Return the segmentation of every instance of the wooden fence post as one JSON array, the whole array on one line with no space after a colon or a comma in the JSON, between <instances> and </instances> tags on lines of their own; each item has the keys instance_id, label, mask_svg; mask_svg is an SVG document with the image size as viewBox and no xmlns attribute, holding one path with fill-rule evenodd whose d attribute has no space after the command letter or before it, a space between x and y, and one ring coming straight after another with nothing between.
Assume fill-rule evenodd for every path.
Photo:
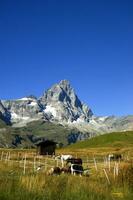
<instances>
[{"instance_id":1,"label":"wooden fence post","mask_svg":"<svg viewBox=\"0 0 133 200\"><path fill-rule=\"evenodd\" d=\"M63 159L61 159L62 169L64 167L64 163Z\"/></svg>"},{"instance_id":2,"label":"wooden fence post","mask_svg":"<svg viewBox=\"0 0 133 200\"><path fill-rule=\"evenodd\" d=\"M92 159L94 160L94 164L96 171L98 170L97 167L97 165L95 157Z\"/></svg>"},{"instance_id":3,"label":"wooden fence post","mask_svg":"<svg viewBox=\"0 0 133 200\"><path fill-rule=\"evenodd\" d=\"M110 158L109 156L108 162L109 172L110 170L111 165L110 161Z\"/></svg>"},{"instance_id":4,"label":"wooden fence post","mask_svg":"<svg viewBox=\"0 0 133 200\"><path fill-rule=\"evenodd\" d=\"M34 155L34 173L36 170L36 157Z\"/></svg>"},{"instance_id":5,"label":"wooden fence post","mask_svg":"<svg viewBox=\"0 0 133 200\"><path fill-rule=\"evenodd\" d=\"M108 182L109 185L110 183L110 181L107 173L105 169L103 169L104 172L107 180Z\"/></svg>"},{"instance_id":6,"label":"wooden fence post","mask_svg":"<svg viewBox=\"0 0 133 200\"><path fill-rule=\"evenodd\" d=\"M8 154L8 161L9 161L11 156L10 155L10 151Z\"/></svg>"},{"instance_id":7,"label":"wooden fence post","mask_svg":"<svg viewBox=\"0 0 133 200\"><path fill-rule=\"evenodd\" d=\"M57 158L56 164L57 168L59 165L58 160Z\"/></svg>"},{"instance_id":8,"label":"wooden fence post","mask_svg":"<svg viewBox=\"0 0 133 200\"><path fill-rule=\"evenodd\" d=\"M25 176L26 168L26 153L25 155L24 162L24 166L23 173Z\"/></svg>"},{"instance_id":9,"label":"wooden fence post","mask_svg":"<svg viewBox=\"0 0 133 200\"><path fill-rule=\"evenodd\" d=\"M87 155L87 168L89 163L88 157Z\"/></svg>"},{"instance_id":10,"label":"wooden fence post","mask_svg":"<svg viewBox=\"0 0 133 200\"><path fill-rule=\"evenodd\" d=\"M8 158L8 152L6 153L5 162L7 162Z\"/></svg>"},{"instance_id":11,"label":"wooden fence post","mask_svg":"<svg viewBox=\"0 0 133 200\"><path fill-rule=\"evenodd\" d=\"M47 160L45 158L45 172L47 169Z\"/></svg>"},{"instance_id":12,"label":"wooden fence post","mask_svg":"<svg viewBox=\"0 0 133 200\"><path fill-rule=\"evenodd\" d=\"M116 163L115 161L114 168L114 179L115 181L116 171Z\"/></svg>"},{"instance_id":13,"label":"wooden fence post","mask_svg":"<svg viewBox=\"0 0 133 200\"><path fill-rule=\"evenodd\" d=\"M116 173L117 177L119 173L119 166L117 162L116 164Z\"/></svg>"}]
</instances>

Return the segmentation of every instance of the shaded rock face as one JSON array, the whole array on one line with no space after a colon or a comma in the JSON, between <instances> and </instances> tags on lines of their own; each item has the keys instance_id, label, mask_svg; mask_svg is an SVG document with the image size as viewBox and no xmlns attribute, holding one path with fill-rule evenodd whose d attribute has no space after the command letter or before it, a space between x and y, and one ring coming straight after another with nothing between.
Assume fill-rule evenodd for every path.
<instances>
[{"instance_id":1,"label":"shaded rock face","mask_svg":"<svg viewBox=\"0 0 133 200\"><path fill-rule=\"evenodd\" d=\"M4 106L0 100L0 119L4 120L7 124L10 124L11 115L10 114L6 108Z\"/></svg>"},{"instance_id":2,"label":"shaded rock face","mask_svg":"<svg viewBox=\"0 0 133 200\"><path fill-rule=\"evenodd\" d=\"M44 120L52 121L56 121L61 123L66 122L64 123L69 123L78 120L82 122L89 122L89 118L92 116L92 112L90 108L86 105L81 102L75 93L69 82L70 81L64 80L57 84L54 85L49 89L38 99L35 96L31 95L30 96L19 99L13 100L4 100L0 102L0 111L1 115L11 121L12 124L15 124L19 126L22 126L31 121L43 119Z\"/></svg>"},{"instance_id":3,"label":"shaded rock face","mask_svg":"<svg viewBox=\"0 0 133 200\"><path fill-rule=\"evenodd\" d=\"M76 143L78 141L87 139L91 137L91 134L89 133L82 133L77 131L76 133L72 133L68 136L67 140L68 138L68 144Z\"/></svg>"},{"instance_id":4,"label":"shaded rock face","mask_svg":"<svg viewBox=\"0 0 133 200\"><path fill-rule=\"evenodd\" d=\"M59 121L61 120L65 122L71 122L79 120L77 119L84 121L89 122L89 118L92 116L92 112L90 108L88 108L88 106L82 103L81 102L75 93L69 82L70 81L64 80L57 84L53 85L50 89L46 91L40 99L41 104L47 109L43 111L46 113L51 113L55 120Z\"/></svg>"},{"instance_id":5,"label":"shaded rock face","mask_svg":"<svg viewBox=\"0 0 133 200\"><path fill-rule=\"evenodd\" d=\"M10 119L11 123L21 124L23 125L31 121L36 120L42 119L44 116L42 110L43 112L43 108L42 107L37 100L29 97L25 97L25 98L15 100L3 101L3 104L6 109L7 109L10 114Z\"/></svg>"}]
</instances>

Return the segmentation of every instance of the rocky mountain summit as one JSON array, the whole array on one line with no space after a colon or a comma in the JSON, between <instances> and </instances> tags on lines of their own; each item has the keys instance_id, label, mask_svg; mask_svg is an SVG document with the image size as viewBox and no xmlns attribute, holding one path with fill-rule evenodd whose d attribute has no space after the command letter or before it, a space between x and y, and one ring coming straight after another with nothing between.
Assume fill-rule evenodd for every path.
<instances>
[{"instance_id":1,"label":"rocky mountain summit","mask_svg":"<svg viewBox=\"0 0 133 200\"><path fill-rule=\"evenodd\" d=\"M75 93L68 80L62 80L59 84L55 84L49 89L38 99L32 95L30 96L19 99L13 100L2 100L0 103L0 111L1 117L5 118L6 119L7 118L9 122L16 126L23 126L29 122L42 119L46 121L53 121L62 123L83 122L89 122L90 118L93 114L90 108L86 105L81 102Z\"/></svg>"},{"instance_id":2,"label":"rocky mountain summit","mask_svg":"<svg viewBox=\"0 0 133 200\"><path fill-rule=\"evenodd\" d=\"M40 103L45 107L44 112L49 115L50 118L61 122L70 122L78 121L89 122L90 117L94 114L92 113L91 109L88 106L81 102L75 93L69 82L70 81L64 80L57 84L53 85L51 88L46 91L40 99Z\"/></svg>"},{"instance_id":3,"label":"rocky mountain summit","mask_svg":"<svg viewBox=\"0 0 133 200\"><path fill-rule=\"evenodd\" d=\"M71 128L75 128L82 132L87 133L94 135L98 133L129 130L133 130L133 116L129 116L119 117L112 116L100 117L94 116L92 111L86 104L82 103L71 86L68 80L63 80L56 84L51 87L51 88L44 92L42 96L39 99L32 95L20 99L10 100L0 100L0 119L4 120L6 123L16 127L22 127L29 123L29 122L41 120L46 122L50 122L65 125L63 126L68 126Z\"/></svg>"}]
</instances>

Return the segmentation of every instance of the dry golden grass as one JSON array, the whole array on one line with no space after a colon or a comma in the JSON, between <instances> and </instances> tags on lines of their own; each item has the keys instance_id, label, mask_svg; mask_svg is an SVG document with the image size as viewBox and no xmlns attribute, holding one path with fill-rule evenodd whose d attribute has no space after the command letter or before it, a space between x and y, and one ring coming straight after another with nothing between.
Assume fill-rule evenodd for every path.
<instances>
[{"instance_id":1,"label":"dry golden grass","mask_svg":"<svg viewBox=\"0 0 133 200\"><path fill-rule=\"evenodd\" d=\"M61 166L61 163L56 161L50 157L46 156L36 156L35 150L1 150L0 155L1 157L3 151L3 157L0 161L0 200L20 200L18 199L25 200L35 200L33 199L39 200L43 199L50 200L56 200L60 199L69 200L76 200L74 199L83 200L121 200L131 200L133 196L133 192L132 190L133 186L132 155L132 148L125 148L125 159L128 154L128 160L126 159L119 163L119 175L114 177L114 168L115 162L111 162L110 166L109 168L109 163L105 163L103 159L108 153L114 152L118 152L118 150L110 148L103 152L103 149L99 148L94 148L86 151L85 149L80 150L76 151L71 151L62 149L57 151L57 154L66 153L64 154L70 153L75 156L81 157L84 161L83 165L84 169L89 169L90 177L83 176L83 177L62 174L59 176L47 176L46 174L47 170L53 166L57 165ZM24 172L24 164L25 154L26 156L26 162L25 175ZM110 182L109 184L104 172L103 169L105 169ZM96 160L97 170L93 159L94 155ZM10 152L10 159L8 159L7 152L11 151ZM39 171L35 170L40 166L42 167ZM119 152L124 152L124 149L120 149Z\"/></svg>"}]
</instances>

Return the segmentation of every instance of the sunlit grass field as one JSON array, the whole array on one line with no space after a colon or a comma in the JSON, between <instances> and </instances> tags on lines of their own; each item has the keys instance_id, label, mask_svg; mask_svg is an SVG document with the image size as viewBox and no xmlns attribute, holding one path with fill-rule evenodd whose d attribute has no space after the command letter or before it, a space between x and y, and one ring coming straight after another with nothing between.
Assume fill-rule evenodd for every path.
<instances>
[{"instance_id":1,"label":"sunlit grass field","mask_svg":"<svg viewBox=\"0 0 133 200\"><path fill-rule=\"evenodd\" d=\"M27 162L25 168L25 174L24 171L24 159L18 158L18 152L19 151L12 151L10 160L3 159L0 163L0 199L3 200L20 200L18 199L31 200L37 199L39 200L43 199L52 200L62 199L67 200L72 200L76 199L83 200L111 200L118 199L131 200L133 197L133 166L131 160L125 161L121 161L119 164L119 175L114 178L114 172L113 174L114 166L114 162L111 162L110 170L109 172L108 163L107 165L101 160L97 156L95 157L97 164L97 171L92 158L84 155L84 165L83 163L84 169L89 168L89 176L84 176L80 177L79 175L74 176L70 174L69 175L65 174L49 176L46 173L47 171L52 165L55 166L57 165L56 161L49 157L37 157L35 163L35 156L33 156L35 152L28 152L26 151L20 152L22 157L22 155L26 155ZM104 173L103 169L105 169L109 179L109 183ZM36 171L37 167L42 165L41 171ZM89 159L87 163L85 159ZM45 165L47 160L47 168ZM6 157L6 152L4 152L4 153ZM60 166L60 163L57 164Z\"/></svg>"},{"instance_id":2,"label":"sunlit grass field","mask_svg":"<svg viewBox=\"0 0 133 200\"><path fill-rule=\"evenodd\" d=\"M118 146L114 145L115 140L111 139L110 137L116 137L114 136L109 136L109 140L111 140L111 145L108 145L108 141L103 140L96 138L96 140L93 138L91 143L88 141L81 142L66 148L57 149L56 154L71 154L75 157L80 157L83 161L83 165L84 169L89 171L89 175L84 175L81 177L78 175L65 174L57 175L47 175L47 171L53 166L57 166L61 167L62 163L49 156L37 156L35 150L5 149L0 149L0 200L69 200L133 200L133 145L127 145L127 140L131 144L132 140L129 132L129 139L126 140L120 139L126 136L119 136L119 142L121 140L125 141L125 145ZM123 160L115 161L108 162L106 158L109 153L121 153L123 156ZM118 174L114 173L114 171L116 164L118 167ZM101 146L97 143L101 142ZM40 168L38 171L38 166Z\"/></svg>"}]
</instances>

